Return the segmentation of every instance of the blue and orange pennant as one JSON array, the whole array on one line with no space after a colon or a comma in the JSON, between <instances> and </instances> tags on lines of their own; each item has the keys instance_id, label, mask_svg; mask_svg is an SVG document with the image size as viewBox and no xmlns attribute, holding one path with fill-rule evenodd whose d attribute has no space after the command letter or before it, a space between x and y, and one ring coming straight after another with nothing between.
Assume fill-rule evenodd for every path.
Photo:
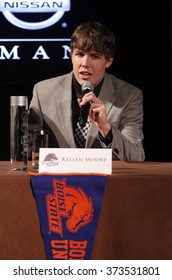
<instances>
[{"instance_id":1,"label":"blue and orange pennant","mask_svg":"<svg viewBox=\"0 0 172 280\"><path fill-rule=\"evenodd\" d=\"M89 260L91 257L93 247L100 213L105 189L107 176L103 175L46 175L38 174L36 175L31 175L32 188L35 196L44 244L47 259L53 260Z\"/></svg>"}]
</instances>

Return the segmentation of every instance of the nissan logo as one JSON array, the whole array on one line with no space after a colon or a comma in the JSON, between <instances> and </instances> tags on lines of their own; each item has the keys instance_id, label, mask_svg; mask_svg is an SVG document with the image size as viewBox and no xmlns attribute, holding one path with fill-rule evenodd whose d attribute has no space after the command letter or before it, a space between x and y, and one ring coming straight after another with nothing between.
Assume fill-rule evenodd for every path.
<instances>
[{"instance_id":1,"label":"nissan logo","mask_svg":"<svg viewBox=\"0 0 172 280\"><path fill-rule=\"evenodd\" d=\"M52 1L53 0L45 1L30 1L32 0L24 1L7 1L1 0L0 3L0 11L9 22L17 27L29 30L34 30L43 29L53 25L61 19L65 12L70 10L70 0ZM50 14L55 13L52 15L47 19L43 21L39 22L27 22L20 19L16 17L13 13L52 13Z\"/></svg>"}]
</instances>

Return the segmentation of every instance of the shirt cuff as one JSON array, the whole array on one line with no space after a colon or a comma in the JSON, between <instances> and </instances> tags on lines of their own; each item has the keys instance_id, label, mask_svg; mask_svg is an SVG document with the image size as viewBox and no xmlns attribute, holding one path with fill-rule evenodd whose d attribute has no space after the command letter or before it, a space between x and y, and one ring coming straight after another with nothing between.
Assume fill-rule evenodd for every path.
<instances>
[{"instance_id":1,"label":"shirt cuff","mask_svg":"<svg viewBox=\"0 0 172 280\"><path fill-rule=\"evenodd\" d=\"M112 142L113 137L112 133L112 129L110 129L107 135L105 136L107 137L103 137L99 131L99 134L100 140L107 146L111 144Z\"/></svg>"}]
</instances>

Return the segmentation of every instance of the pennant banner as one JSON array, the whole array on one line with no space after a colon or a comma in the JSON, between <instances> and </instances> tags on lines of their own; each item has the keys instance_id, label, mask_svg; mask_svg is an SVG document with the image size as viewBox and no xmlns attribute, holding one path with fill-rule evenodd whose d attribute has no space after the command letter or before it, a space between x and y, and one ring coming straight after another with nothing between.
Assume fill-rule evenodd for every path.
<instances>
[{"instance_id":1,"label":"pennant banner","mask_svg":"<svg viewBox=\"0 0 172 280\"><path fill-rule=\"evenodd\" d=\"M47 259L70 260L76 260L78 259L87 260L91 259L91 255L95 237L100 211L102 206L103 196L106 184L107 176L105 175L59 175L38 175L31 175L32 186L36 201L41 228Z\"/></svg>"}]
</instances>

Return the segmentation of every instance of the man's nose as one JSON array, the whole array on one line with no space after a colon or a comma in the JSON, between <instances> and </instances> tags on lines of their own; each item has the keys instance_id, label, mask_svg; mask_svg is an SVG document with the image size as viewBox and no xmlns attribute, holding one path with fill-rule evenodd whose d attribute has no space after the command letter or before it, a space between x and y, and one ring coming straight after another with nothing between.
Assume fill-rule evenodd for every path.
<instances>
[{"instance_id":1,"label":"man's nose","mask_svg":"<svg viewBox=\"0 0 172 280\"><path fill-rule=\"evenodd\" d=\"M82 62L82 66L87 68L88 66L89 68L89 57L85 55L84 57L83 55Z\"/></svg>"}]
</instances>

